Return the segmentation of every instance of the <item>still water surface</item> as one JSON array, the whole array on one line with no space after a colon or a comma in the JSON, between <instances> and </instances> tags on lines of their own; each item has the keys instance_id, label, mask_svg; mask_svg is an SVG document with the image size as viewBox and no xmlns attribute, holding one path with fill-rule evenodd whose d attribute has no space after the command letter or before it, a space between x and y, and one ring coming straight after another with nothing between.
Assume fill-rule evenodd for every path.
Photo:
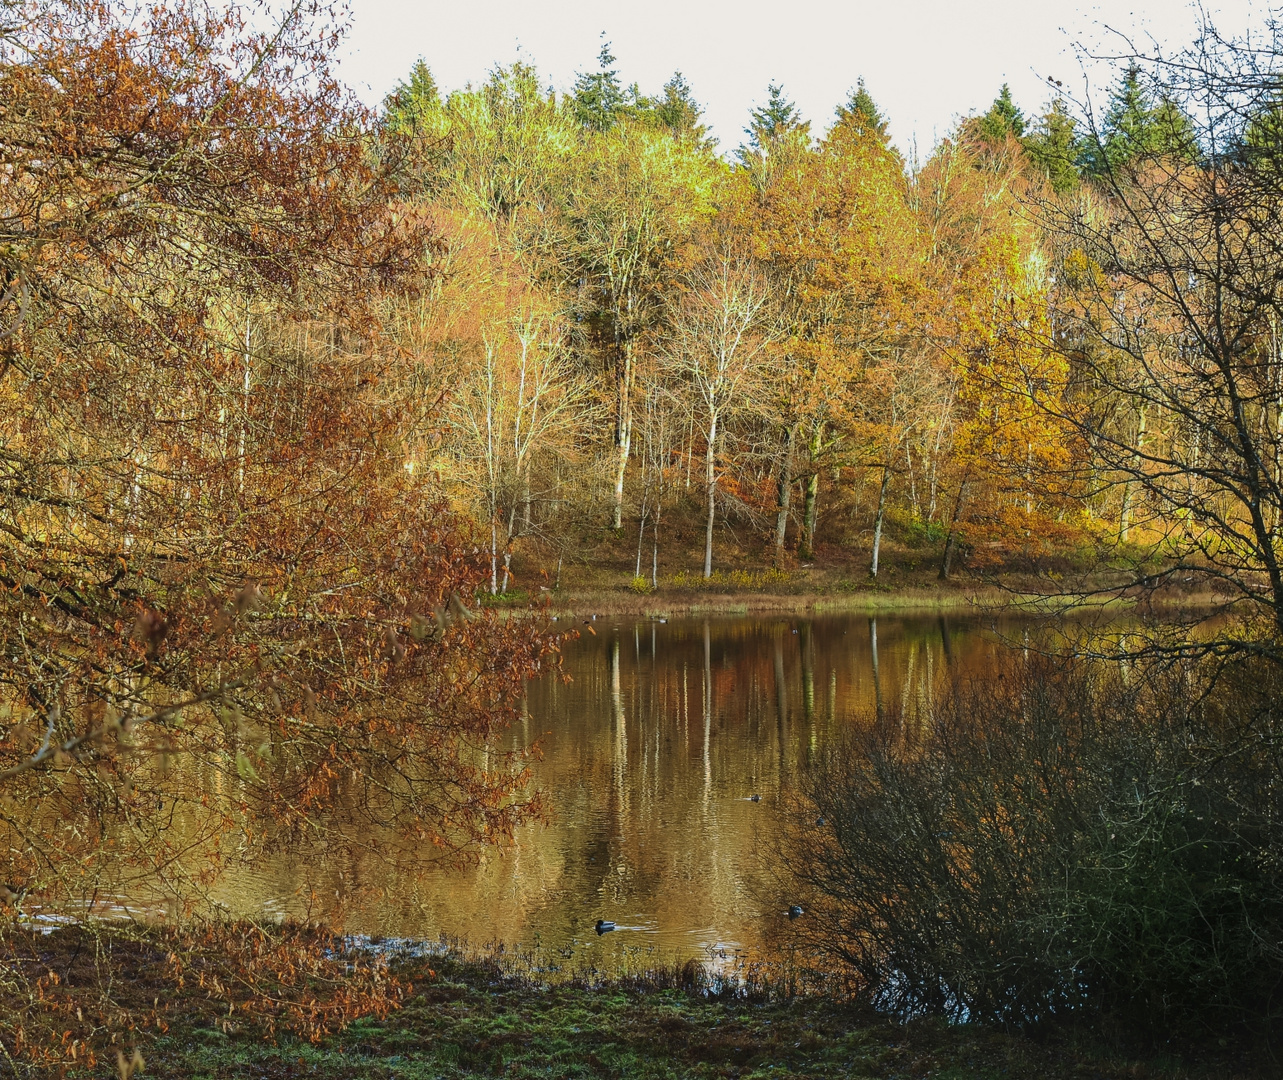
<instances>
[{"instance_id":1,"label":"still water surface","mask_svg":"<svg viewBox=\"0 0 1283 1080\"><path fill-rule=\"evenodd\" d=\"M252 878L237 877L224 901L244 913L334 916L341 902L343 926L351 932L430 938L443 934L488 943L574 949L579 961L609 963L625 950L640 949L678 958L753 947L784 917L756 899L760 857L779 822L781 792L818 749L881 707L923 715L951 677L986 670L1011 633L984 619L951 616L922 618L688 619L665 622L599 617L563 654L569 682L546 679L530 685L521 722L508 735L514 748L539 739L544 754L534 767L535 784L551 795L552 821L520 829L515 847L466 869L428 871L370 859L340 866L277 863ZM598 918L614 921L621 929L599 938L593 928Z\"/></svg>"}]
</instances>

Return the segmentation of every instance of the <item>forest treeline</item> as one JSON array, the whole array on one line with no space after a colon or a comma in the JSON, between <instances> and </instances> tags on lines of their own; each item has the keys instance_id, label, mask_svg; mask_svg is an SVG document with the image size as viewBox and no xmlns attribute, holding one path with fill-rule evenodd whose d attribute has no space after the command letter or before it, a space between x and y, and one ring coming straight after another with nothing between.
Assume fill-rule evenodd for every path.
<instances>
[{"instance_id":1,"label":"forest treeline","mask_svg":"<svg viewBox=\"0 0 1283 1080\"><path fill-rule=\"evenodd\" d=\"M692 89L678 73L652 97L621 83L606 45L597 64L560 97L523 63L496 69L478 84L444 95L421 60L385 102L380 138L406 156L399 191L407 204L431 215L438 239L427 296L387 314L424 401L439 405L409 439L406 468L433 471L481 530L492 554L491 591L508 589L512 558L531 571L583 550L584 538L609 527L627 537L637 574L658 585L665 552L665 514L703 518L705 577L713 570L720 522L775 563L811 558L819 543L858 551L874 577L885 530L943 542L942 577L962 552L971 566L1039 566L1045 558L1128 542L1143 512L1119 476L1099 472L1081 432L1034 399L1066 392L1074 377L1056 323L1058 246L1048 216L1062 206L1086 216L1109 213L1108 181L1147 162L1196 162L1201 152L1192 120L1139 66L1125 68L1098 123L1089 123L1059 96L1038 117L1025 117L1004 84L987 113L966 118L922 160L907 161L889 139L886 119L861 79L820 136L773 83L734 154L719 157ZM689 570L681 543L665 571Z\"/></svg>"}]
</instances>

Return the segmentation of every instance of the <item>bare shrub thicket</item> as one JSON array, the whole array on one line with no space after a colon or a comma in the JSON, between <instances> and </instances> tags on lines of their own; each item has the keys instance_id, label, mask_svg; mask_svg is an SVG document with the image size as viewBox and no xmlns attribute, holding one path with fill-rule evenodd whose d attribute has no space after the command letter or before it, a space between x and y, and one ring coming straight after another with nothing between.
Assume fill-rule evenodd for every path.
<instances>
[{"instance_id":1,"label":"bare shrub thicket","mask_svg":"<svg viewBox=\"0 0 1283 1080\"><path fill-rule=\"evenodd\" d=\"M1223 673L1205 694L1204 673L1194 668L1149 673L1085 666L1059 658L1009 662L995 677L957 686L924 728L895 713L822 756L802 782L803 797L778 853L808 909L797 934L855 975L868 997L896 1012L1025 1025L1076 1018L1103 1018L1128 1035L1191 1035L1276 1024L1283 1006L1283 806L1277 781L1283 756L1276 673L1240 669Z\"/></svg>"}]
</instances>

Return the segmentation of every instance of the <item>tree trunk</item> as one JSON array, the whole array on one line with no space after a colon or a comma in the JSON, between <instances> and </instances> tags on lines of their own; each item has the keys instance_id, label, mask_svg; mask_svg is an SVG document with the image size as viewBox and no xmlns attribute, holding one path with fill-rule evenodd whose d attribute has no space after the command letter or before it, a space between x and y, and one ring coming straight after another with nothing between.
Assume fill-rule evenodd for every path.
<instances>
[{"instance_id":1,"label":"tree trunk","mask_svg":"<svg viewBox=\"0 0 1283 1080\"><path fill-rule=\"evenodd\" d=\"M510 573L510 564L516 517L516 503L510 509L507 528L507 534L504 547L503 564L503 572L501 592L507 594Z\"/></svg>"},{"instance_id":2,"label":"tree trunk","mask_svg":"<svg viewBox=\"0 0 1283 1080\"><path fill-rule=\"evenodd\" d=\"M952 560L956 547L956 526L960 516L965 490L968 482L965 478L960 484L946 540L945 548L939 575L939 580L946 580L949 576Z\"/></svg>"},{"instance_id":3,"label":"tree trunk","mask_svg":"<svg viewBox=\"0 0 1283 1080\"><path fill-rule=\"evenodd\" d=\"M644 500L640 516L639 533L635 572L635 577L641 577L641 561L643 549L644 531L647 518L647 510Z\"/></svg>"},{"instance_id":4,"label":"tree trunk","mask_svg":"<svg viewBox=\"0 0 1283 1080\"><path fill-rule=\"evenodd\" d=\"M799 547L799 556L807 559L814 558L814 553L818 492L818 481L819 475L817 460L822 440L824 424L816 424L809 447L810 461L810 474L807 480L804 510L802 543Z\"/></svg>"},{"instance_id":5,"label":"tree trunk","mask_svg":"<svg viewBox=\"0 0 1283 1080\"><path fill-rule=\"evenodd\" d=\"M618 395L616 433L617 464L614 489L614 504L612 526L617 531L622 529L622 515L625 473L630 452L632 428L632 397L631 392L633 373L632 343L625 342L622 347L622 366L618 386Z\"/></svg>"},{"instance_id":6,"label":"tree trunk","mask_svg":"<svg viewBox=\"0 0 1283 1080\"><path fill-rule=\"evenodd\" d=\"M654 521L652 527L652 587L657 589L658 585L657 569L658 555L658 533L662 508L662 502L657 501Z\"/></svg>"},{"instance_id":7,"label":"tree trunk","mask_svg":"<svg viewBox=\"0 0 1283 1080\"><path fill-rule=\"evenodd\" d=\"M490 592L492 596L497 594L498 589L497 578L497 523L493 514L492 515L491 569Z\"/></svg>"},{"instance_id":8,"label":"tree trunk","mask_svg":"<svg viewBox=\"0 0 1283 1080\"><path fill-rule=\"evenodd\" d=\"M778 510L774 541L774 562L777 567L782 566L787 526L791 502L792 476L791 468L796 434L796 425L789 425L784 447L779 464L778 483Z\"/></svg>"},{"instance_id":9,"label":"tree trunk","mask_svg":"<svg viewBox=\"0 0 1283 1080\"><path fill-rule=\"evenodd\" d=\"M878 575L880 548L886 503L890 477L890 470L888 466L883 466L883 475L880 486L879 499L875 518L875 522L870 569L870 576L875 579Z\"/></svg>"},{"instance_id":10,"label":"tree trunk","mask_svg":"<svg viewBox=\"0 0 1283 1080\"><path fill-rule=\"evenodd\" d=\"M708 580L711 576L711 569L715 513L716 482L715 461L715 444L717 433L717 418L715 414L710 420L706 453L707 522L704 567L704 578Z\"/></svg>"},{"instance_id":11,"label":"tree trunk","mask_svg":"<svg viewBox=\"0 0 1283 1080\"><path fill-rule=\"evenodd\" d=\"M1124 482L1120 512L1120 521L1119 538L1120 542L1128 542L1132 515L1132 482ZM1138 411L1137 432L1133 457L1133 475L1139 475L1141 471L1141 454L1146 434L1146 408L1142 404Z\"/></svg>"}]
</instances>

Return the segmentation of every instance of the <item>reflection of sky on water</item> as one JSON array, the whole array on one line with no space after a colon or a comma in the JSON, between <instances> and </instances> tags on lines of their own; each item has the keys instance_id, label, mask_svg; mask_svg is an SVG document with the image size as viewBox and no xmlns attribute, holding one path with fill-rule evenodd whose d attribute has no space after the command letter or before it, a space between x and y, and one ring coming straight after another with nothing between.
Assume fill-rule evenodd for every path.
<instances>
[{"instance_id":1,"label":"reflection of sky on water","mask_svg":"<svg viewBox=\"0 0 1283 1080\"><path fill-rule=\"evenodd\" d=\"M459 936L479 944L499 941L571 953L577 963L613 962L626 953L705 956L754 946L786 913L759 910L753 886L757 851L778 826L782 790L819 747L861 718L904 702L910 717L927 714L950 673L983 672L1000 646L976 618L691 619L667 622L598 619L593 635L565 645L566 683L545 679L530 686L522 719L508 735L513 747L539 739L544 755L534 768L536 784L551 793L552 822L522 828L512 849L487 853L479 865L459 870L423 869L410 850L391 861L370 856L338 865L320 858L308 864L282 859L252 874L236 873L219 891L219 899L236 912L271 918L286 914L341 919L352 932L414 937ZM597 919L612 920L619 928L600 937L594 930Z\"/></svg>"}]
</instances>

